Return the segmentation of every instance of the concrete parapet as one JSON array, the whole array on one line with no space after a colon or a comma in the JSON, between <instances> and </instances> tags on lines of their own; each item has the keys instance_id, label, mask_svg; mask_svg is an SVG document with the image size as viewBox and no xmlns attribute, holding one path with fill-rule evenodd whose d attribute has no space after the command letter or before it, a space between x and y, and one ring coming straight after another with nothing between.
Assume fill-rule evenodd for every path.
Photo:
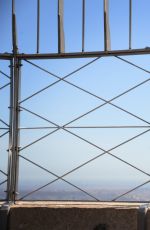
<instances>
[{"instance_id":1,"label":"concrete parapet","mask_svg":"<svg viewBox=\"0 0 150 230\"><path fill-rule=\"evenodd\" d=\"M11 207L10 211L9 220L9 230L72 230L137 230L138 228L137 224L138 216L139 204L119 203L94 203L62 202L22 202L24 203L19 203ZM146 214L150 216L150 213ZM140 230L145 230L144 228Z\"/></svg>"}]
</instances>

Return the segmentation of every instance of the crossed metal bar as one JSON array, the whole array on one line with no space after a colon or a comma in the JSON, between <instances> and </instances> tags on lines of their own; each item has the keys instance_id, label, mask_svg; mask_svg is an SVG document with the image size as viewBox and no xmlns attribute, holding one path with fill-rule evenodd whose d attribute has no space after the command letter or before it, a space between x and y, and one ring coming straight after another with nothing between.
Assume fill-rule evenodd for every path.
<instances>
[{"instance_id":1,"label":"crossed metal bar","mask_svg":"<svg viewBox=\"0 0 150 230\"><path fill-rule=\"evenodd\" d=\"M74 74L78 72L82 69L90 65L102 57L98 57L82 66L73 71L62 78L53 73L48 71L41 67L25 59L25 61L36 67L41 70L47 73L56 78L58 78L58 80L52 83L38 91L26 98L20 101L19 104L20 104L28 100L33 97L49 88L58 83L62 81L66 82L66 80L65 79Z\"/></svg>"},{"instance_id":2,"label":"crossed metal bar","mask_svg":"<svg viewBox=\"0 0 150 230\"><path fill-rule=\"evenodd\" d=\"M111 156L112 156L118 160L119 160L135 169L148 176L150 176L150 174L140 169L126 161L118 157L111 153L109 152L133 140L150 131L150 129L147 130L125 141L112 148L107 151L100 147L87 140L76 134L72 132L71 132L63 127L59 127L58 125L58 128L51 132L45 135L33 142L21 148L20 151L21 151L40 141L48 136L49 136L60 129L62 129L67 132L73 135L89 144L98 149L104 151L104 152L89 160L85 162L79 166L63 175L64 176L58 177L57 175L58 179L60 179L66 176L87 164L97 159L107 153L108 154ZM32 111L25 109L27 108L22 107L20 107L26 111L35 115ZM54 183L57 180L54 180L46 185L45 187L50 184ZM36 190L33 192L41 190L44 187L43 186ZM50 121L48 121L51 123L54 123ZM42 118L41 116L40 116L41 120ZM45 120L45 118L43 118L43 120ZM37 116L39 117L38 113ZM21 155L20 155L21 157L23 156ZM34 192L30 193L31 194ZM25 195L24 198L26 197ZM36 165L37 167L37 164Z\"/></svg>"},{"instance_id":3,"label":"crossed metal bar","mask_svg":"<svg viewBox=\"0 0 150 230\"><path fill-rule=\"evenodd\" d=\"M93 109L73 120L62 126L60 126L44 117L25 108L21 106L19 107L22 109L48 122L54 125L55 127L50 127L54 129L56 127L56 129L31 143L21 148L20 151L21 151L34 144L50 135L59 130L62 129L67 132L73 135L91 145L97 148L102 151L104 152L102 153L79 166L63 175L60 177L34 162L20 155L22 158L50 173L51 174L56 176L57 178L49 183L40 187L37 189L27 194L21 198L19 199L23 199L33 193L51 184L60 179L62 180L67 175L73 172L94 160L101 156L102 156L106 153L128 165L141 172L148 176L150 176L150 174L140 169L135 166L111 153L109 152L131 141L136 138L141 136L150 131L150 129L147 130L127 140L108 150L107 151L91 142L76 134L68 130L68 128L73 128L75 127L67 127L67 125L72 123L77 120L83 117L101 107L107 104L108 104L112 105L121 110L148 124L150 124L150 123L142 118L141 118L118 106L112 103L111 102L117 98L131 91L144 84L150 80L150 78L142 82L127 90L121 94L115 97L108 101L84 89L65 80L68 77L80 70L78 69L76 70L62 78L61 78L54 74L35 64L26 60L24 60L38 68L59 79L59 80L44 88L21 101L20 100L20 104L45 90L60 81L63 81L89 94L100 99L101 100L105 101L105 103ZM125 59L119 57L115 57L137 68L146 72L146 73L150 73L150 71L147 70L130 62ZM116 200L132 191L133 191L149 182L150 181L147 181L142 184L123 194L119 196L112 200ZM83 192L95 199L97 200L99 199L95 197L78 187L78 189ZM137 127L149 128L149 126L139 126ZM129 127L129 126L119 126L124 128ZM77 188L77 186L76 186L72 184L71 185ZM65 182L69 183L70 184L71 183L65 180ZM84 68L83 66L79 69ZM117 126L113 128L118 128ZM41 128L39 127L34 127L37 128ZM82 127L83 128L88 128L86 127ZM76 128L80 128L80 127L76 127Z\"/></svg>"},{"instance_id":4,"label":"crossed metal bar","mask_svg":"<svg viewBox=\"0 0 150 230\"><path fill-rule=\"evenodd\" d=\"M125 144L134 139L135 139L140 136L150 131L150 129L147 130L127 140L112 148L107 151L106 151L100 147L85 139L79 136L74 133L67 130L63 128L59 128L54 131L33 142L31 143L34 144L39 141L45 138L45 137L50 135L56 131L59 131L57 130L62 129L79 138L80 139L93 146L100 150L104 151L104 152L89 160L85 162L77 167L66 173L60 177L56 175L56 174L54 175L58 178L45 185L40 187L37 189L21 198L20 198L21 200L35 192L40 190L45 187L55 182L60 179L64 179L62 178L68 175L82 167L97 159L102 156L106 154L106 153L110 155L111 156L115 157L116 159L121 161L126 164L139 171L148 176L150 176L150 174L138 168L132 164L128 163L130 162L125 161L111 153L109 152ZM26 158L21 155L20 156L31 163L35 163L35 165L41 168L42 167L41 166L34 162L32 162L27 158ZM31 144L27 146L20 149L20 151L21 151L30 146L31 146ZM44 168L46 172L47 170L47 169L43 167L42 168L43 170ZM79 187L78 188L81 192L81 189ZM65 180L65 182L66 182L68 183L69 182ZM82 193L84 191L86 190L82 190ZM94 198L97 200L98 200L98 198ZM91 196L91 194L88 195ZM87 195L87 192L86 193Z\"/></svg>"},{"instance_id":5,"label":"crossed metal bar","mask_svg":"<svg viewBox=\"0 0 150 230\"><path fill-rule=\"evenodd\" d=\"M85 65L79 69L76 70L62 78L61 78L46 70L45 71L44 70L43 68L39 67L39 69L40 69L47 73L50 74L55 77L59 78L59 80L47 86L26 98L21 101L20 100L20 105L21 104L26 101L44 91L61 81L61 80L88 94L94 97L103 101L104 101L104 104L102 104L89 111L88 112L81 115L73 120L69 122L64 126L66 126L85 116L107 104L110 104L120 110L127 113L128 114L142 121L148 123L146 124L150 124L150 123L136 115L122 108L121 107L114 104L111 102L126 94L144 84L150 81L150 78L147 79L125 91L117 96L116 96L110 100L109 101L86 90L66 80L65 79L81 69L82 68L86 67L88 65ZM28 62L34 66L38 68L39 66L29 61L26 62ZM140 67L138 68L140 69L146 72L146 73L150 73L150 72ZM95 59L94 61L98 60L99 59ZM132 63L132 65L137 66ZM92 63L91 61L90 64Z\"/></svg>"}]
</instances>

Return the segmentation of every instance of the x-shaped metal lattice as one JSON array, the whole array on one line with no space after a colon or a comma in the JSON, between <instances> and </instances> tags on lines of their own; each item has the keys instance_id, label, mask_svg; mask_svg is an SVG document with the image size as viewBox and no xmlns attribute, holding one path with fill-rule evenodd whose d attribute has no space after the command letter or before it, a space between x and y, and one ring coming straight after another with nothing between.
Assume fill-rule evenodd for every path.
<instances>
[{"instance_id":1,"label":"x-shaped metal lattice","mask_svg":"<svg viewBox=\"0 0 150 230\"><path fill-rule=\"evenodd\" d=\"M54 130L41 137L30 143L20 148L20 157L43 170L48 173L56 177L56 178L48 183L43 185L21 197L20 200L22 200L32 194L50 185L59 180L61 180L81 191L93 199L99 201L99 199L93 195L65 179L64 178L68 175L74 172L97 159L106 154L118 160L147 176L150 176L150 174L136 166L127 161L126 161L112 153L112 151L145 134L150 131L150 122L123 108L113 103L117 99L139 87L149 82L150 78L147 79L137 84L132 87L109 100L105 100L105 99L67 80L67 78L71 76L79 71L84 68L98 60L102 57L98 57L72 72L63 77L60 77L57 75L28 60L24 60L35 67L43 71L58 79L57 80L31 95L27 97L19 102L20 108L21 109L47 122L54 126L42 127L35 127L35 129L47 128L51 129L52 127ZM62 130L89 144L97 149L103 152L79 165L71 170L60 176L59 176L51 171L22 155L21 152L27 148L51 135L60 130ZM68 122L62 126L60 126L54 122L46 118L41 115L22 106L23 103L28 100L46 90L55 85L62 81L83 92L87 94L104 102L104 103L99 105L85 113ZM108 104L141 121L145 123L145 126L108 126L111 128L148 128L142 132L107 150L99 146L77 134L70 129L79 128L103 128L100 126L84 126L80 127L74 126L69 126L74 122L101 108ZM142 187L150 182L148 179L147 181L114 198L112 201L115 201L124 196L137 189ZM127 63L138 69L150 74L150 71L147 70L123 58L116 56L115 58ZM20 128L21 129L34 129L34 127ZM102 127L107 129L108 127Z\"/></svg>"},{"instance_id":2,"label":"x-shaped metal lattice","mask_svg":"<svg viewBox=\"0 0 150 230\"><path fill-rule=\"evenodd\" d=\"M8 122L6 122L1 118L0 117L0 122L2 125L0 128L0 129L3 133L0 135L0 139L1 138L5 136L9 133L9 124L6 123ZM5 89L6 88L10 86L10 76L5 73L4 72L0 70L1 77L7 78L9 82L5 84L0 87L0 91ZM7 183L7 175L8 177L7 173L0 169L0 173L4 176L5 176L5 179L1 181L0 182L0 186L1 186L6 183Z\"/></svg>"}]
</instances>

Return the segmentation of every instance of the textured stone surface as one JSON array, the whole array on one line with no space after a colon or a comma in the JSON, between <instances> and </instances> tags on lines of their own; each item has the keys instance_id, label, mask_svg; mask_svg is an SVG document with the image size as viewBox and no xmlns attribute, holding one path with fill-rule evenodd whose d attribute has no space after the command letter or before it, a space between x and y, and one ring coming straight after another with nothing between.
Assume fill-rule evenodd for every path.
<instances>
[{"instance_id":1,"label":"textured stone surface","mask_svg":"<svg viewBox=\"0 0 150 230\"><path fill-rule=\"evenodd\" d=\"M11 230L69 230L137 230L137 217L138 207L137 205L119 204L115 204L85 203L46 203L44 202L38 203L20 203L12 207L10 211L9 228Z\"/></svg>"},{"instance_id":2,"label":"textured stone surface","mask_svg":"<svg viewBox=\"0 0 150 230\"><path fill-rule=\"evenodd\" d=\"M150 230L150 211L149 209L146 215L146 230Z\"/></svg>"}]
</instances>

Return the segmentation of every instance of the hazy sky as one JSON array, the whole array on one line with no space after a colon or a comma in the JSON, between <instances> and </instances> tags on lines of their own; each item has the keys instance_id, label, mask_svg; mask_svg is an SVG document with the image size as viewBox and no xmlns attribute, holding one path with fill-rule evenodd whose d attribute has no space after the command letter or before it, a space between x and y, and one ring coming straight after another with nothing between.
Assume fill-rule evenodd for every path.
<instances>
[{"instance_id":1,"label":"hazy sky","mask_svg":"<svg viewBox=\"0 0 150 230\"><path fill-rule=\"evenodd\" d=\"M66 80L89 91L105 100L109 100L136 85L148 79L150 75L114 57L108 58L101 58L92 64L73 75L69 76ZM63 130L59 130L45 139L21 151L22 155L40 164L60 176L72 169L103 152L102 150L96 148ZM105 102L80 90L62 81L20 105L39 114L60 126L64 125L83 114ZM131 125L142 126L149 125L150 119L150 108L148 103L150 94L148 82L139 87L127 94L113 101L114 104L136 115L142 119L138 119L122 111L111 105L106 105L84 117L70 124L70 126L106 126ZM99 186L105 187L114 186L119 182L121 187L128 181L133 183L129 187L133 187L140 183L145 182L149 177L122 163L107 154L66 177L71 182L85 186L86 182L94 181ZM16 0L16 10L19 53L36 53L36 0ZM103 0L86 0L85 50L86 51L99 51L104 49L103 16ZM68 130L82 137L98 146L102 149L108 150L132 137L149 129L148 128L104 129L81 129L77 128ZM110 0L110 22L111 42L112 50L123 49L128 49L129 13L129 0ZM66 52L77 52L81 51L81 36L82 0L64 0L64 19L65 41ZM40 52L57 53L57 0L41 0ZM133 0L133 31L132 48L144 48L150 46L150 28L149 24L150 20L150 0ZM125 145L112 151L113 154L131 163L145 171L150 173L149 164L149 139L150 135L148 131L146 134ZM41 71L23 60L21 86L21 100L22 100L44 87L54 82L58 79ZM0 0L0 19L1 23L0 38L0 52L11 52L12 48L11 41L11 0ZM68 60L52 60L32 61L60 77L65 76L93 59L80 59ZM56 178L51 176L20 158L20 179L24 184L27 180L37 186ZM25 130L21 131L20 146L24 147L34 140L52 131L48 129L42 130ZM22 110L20 127L53 126L53 125L34 116ZM9 120L8 112L9 98L9 87L0 91L0 102L1 106L0 115L7 123ZM3 170L7 170L7 150L8 135L0 139L1 150L0 155L1 161L0 166ZM150 59L148 54L144 56L139 56L123 57L128 60L150 71L149 65ZM8 61L0 61L0 69L9 75ZM0 75L0 87L7 83L8 79ZM144 118L147 122L142 121Z\"/></svg>"}]
</instances>

